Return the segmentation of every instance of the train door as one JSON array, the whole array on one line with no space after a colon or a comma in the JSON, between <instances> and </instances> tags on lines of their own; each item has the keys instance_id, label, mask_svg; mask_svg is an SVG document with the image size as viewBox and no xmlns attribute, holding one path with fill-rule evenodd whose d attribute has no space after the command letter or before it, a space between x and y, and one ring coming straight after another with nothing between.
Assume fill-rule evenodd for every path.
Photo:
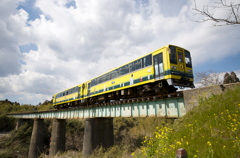
<instances>
[{"instance_id":1,"label":"train door","mask_svg":"<svg viewBox=\"0 0 240 158\"><path fill-rule=\"evenodd\" d=\"M58 94L56 95L54 95L53 98L53 103L56 103L56 99Z\"/></svg>"},{"instance_id":2,"label":"train door","mask_svg":"<svg viewBox=\"0 0 240 158\"><path fill-rule=\"evenodd\" d=\"M183 50L178 48L177 49L177 56L178 64L179 72L180 70L183 75L184 77L185 75L185 64L183 54L184 56Z\"/></svg>"},{"instance_id":3,"label":"train door","mask_svg":"<svg viewBox=\"0 0 240 158\"><path fill-rule=\"evenodd\" d=\"M81 86L79 86L78 89L78 96L76 97L81 98Z\"/></svg>"},{"instance_id":4,"label":"train door","mask_svg":"<svg viewBox=\"0 0 240 158\"><path fill-rule=\"evenodd\" d=\"M85 91L86 86L85 85L87 84L83 83L81 89L81 98L84 98L85 97L85 93L86 89Z\"/></svg>"},{"instance_id":5,"label":"train door","mask_svg":"<svg viewBox=\"0 0 240 158\"><path fill-rule=\"evenodd\" d=\"M160 79L164 77L164 73L163 62L163 57L162 53L160 53L158 54L154 56L153 55L154 67L154 76L156 77L153 77L157 80Z\"/></svg>"},{"instance_id":6,"label":"train door","mask_svg":"<svg viewBox=\"0 0 240 158\"><path fill-rule=\"evenodd\" d=\"M87 96L90 96L90 92L91 82L90 83L89 81L88 86Z\"/></svg>"}]
</instances>

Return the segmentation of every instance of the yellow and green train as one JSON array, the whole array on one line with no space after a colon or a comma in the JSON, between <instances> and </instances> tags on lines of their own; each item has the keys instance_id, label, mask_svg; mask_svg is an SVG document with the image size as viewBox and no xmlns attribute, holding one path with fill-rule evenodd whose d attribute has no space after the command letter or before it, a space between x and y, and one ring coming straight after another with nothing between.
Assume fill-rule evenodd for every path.
<instances>
[{"instance_id":1,"label":"yellow and green train","mask_svg":"<svg viewBox=\"0 0 240 158\"><path fill-rule=\"evenodd\" d=\"M128 98L134 98L142 96L147 96L159 94L175 92L178 89L174 87L189 87L194 88L193 79L193 75L191 55L189 51L183 48L177 46L171 45L166 45L166 46L145 55L130 62L106 72L106 73L92 79L76 86L65 90L53 95L53 106L56 108L61 108L73 106L82 106L91 105L99 103L108 102L111 100L118 100Z\"/></svg>"}]
</instances>

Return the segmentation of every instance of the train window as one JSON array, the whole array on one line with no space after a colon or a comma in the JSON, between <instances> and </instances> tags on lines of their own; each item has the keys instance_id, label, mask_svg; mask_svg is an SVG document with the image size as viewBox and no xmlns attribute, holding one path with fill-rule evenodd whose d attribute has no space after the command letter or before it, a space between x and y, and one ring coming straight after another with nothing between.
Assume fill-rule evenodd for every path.
<instances>
[{"instance_id":1,"label":"train window","mask_svg":"<svg viewBox=\"0 0 240 158\"><path fill-rule=\"evenodd\" d=\"M141 68L142 66L142 62L140 58L139 60L135 61L135 65L134 63L135 67L136 70Z\"/></svg>"},{"instance_id":2,"label":"train window","mask_svg":"<svg viewBox=\"0 0 240 158\"><path fill-rule=\"evenodd\" d=\"M143 58L143 67L148 67L146 66L152 65L152 55L151 54Z\"/></svg>"},{"instance_id":3,"label":"train window","mask_svg":"<svg viewBox=\"0 0 240 158\"><path fill-rule=\"evenodd\" d=\"M120 76L124 74L123 69L123 68L122 66L119 70L119 74Z\"/></svg>"},{"instance_id":4,"label":"train window","mask_svg":"<svg viewBox=\"0 0 240 158\"><path fill-rule=\"evenodd\" d=\"M114 79L113 78L113 72L110 72L109 75L109 79L108 80Z\"/></svg>"},{"instance_id":5,"label":"train window","mask_svg":"<svg viewBox=\"0 0 240 158\"><path fill-rule=\"evenodd\" d=\"M169 54L170 52L170 62L173 64L177 64L176 55L176 48L173 46L169 46L170 50Z\"/></svg>"},{"instance_id":6,"label":"train window","mask_svg":"<svg viewBox=\"0 0 240 158\"><path fill-rule=\"evenodd\" d=\"M98 84L97 83L97 79L98 78L94 79L94 85Z\"/></svg>"},{"instance_id":7,"label":"train window","mask_svg":"<svg viewBox=\"0 0 240 158\"><path fill-rule=\"evenodd\" d=\"M129 63L131 64L128 64L129 70L129 72L131 72L135 70L134 64L133 63Z\"/></svg>"},{"instance_id":8,"label":"train window","mask_svg":"<svg viewBox=\"0 0 240 158\"><path fill-rule=\"evenodd\" d=\"M109 79L107 80L111 80L113 77L113 72L110 72L109 75Z\"/></svg>"},{"instance_id":9,"label":"train window","mask_svg":"<svg viewBox=\"0 0 240 158\"><path fill-rule=\"evenodd\" d=\"M113 71L112 75L112 79L117 77L117 75L116 71L117 70Z\"/></svg>"},{"instance_id":10,"label":"train window","mask_svg":"<svg viewBox=\"0 0 240 158\"><path fill-rule=\"evenodd\" d=\"M124 74L130 73L129 72L129 65L126 65L124 68Z\"/></svg>"},{"instance_id":11,"label":"train window","mask_svg":"<svg viewBox=\"0 0 240 158\"><path fill-rule=\"evenodd\" d=\"M78 87L74 87L72 90L72 93L76 93L78 91Z\"/></svg>"},{"instance_id":12,"label":"train window","mask_svg":"<svg viewBox=\"0 0 240 158\"><path fill-rule=\"evenodd\" d=\"M106 75L106 80L110 80L110 73L109 73L107 74Z\"/></svg>"},{"instance_id":13,"label":"train window","mask_svg":"<svg viewBox=\"0 0 240 158\"><path fill-rule=\"evenodd\" d=\"M92 82L89 82L88 84L88 88L90 91L91 83Z\"/></svg>"},{"instance_id":14,"label":"train window","mask_svg":"<svg viewBox=\"0 0 240 158\"><path fill-rule=\"evenodd\" d=\"M103 78L102 81L103 82L107 81L106 80L106 75L103 75L102 78Z\"/></svg>"},{"instance_id":15,"label":"train window","mask_svg":"<svg viewBox=\"0 0 240 158\"><path fill-rule=\"evenodd\" d=\"M183 56L182 52L178 51L178 60L181 64L183 61Z\"/></svg>"},{"instance_id":16,"label":"train window","mask_svg":"<svg viewBox=\"0 0 240 158\"><path fill-rule=\"evenodd\" d=\"M96 79L96 84L99 84L99 78Z\"/></svg>"},{"instance_id":17,"label":"train window","mask_svg":"<svg viewBox=\"0 0 240 158\"><path fill-rule=\"evenodd\" d=\"M115 71L116 78L120 76L120 69L118 69L116 70Z\"/></svg>"},{"instance_id":18,"label":"train window","mask_svg":"<svg viewBox=\"0 0 240 158\"><path fill-rule=\"evenodd\" d=\"M94 85L94 80L95 79L91 80L91 85L94 86L95 84Z\"/></svg>"},{"instance_id":19,"label":"train window","mask_svg":"<svg viewBox=\"0 0 240 158\"><path fill-rule=\"evenodd\" d=\"M184 52L185 54L185 58L186 66L190 68L192 68L192 63L191 59L190 52L185 50Z\"/></svg>"}]
</instances>

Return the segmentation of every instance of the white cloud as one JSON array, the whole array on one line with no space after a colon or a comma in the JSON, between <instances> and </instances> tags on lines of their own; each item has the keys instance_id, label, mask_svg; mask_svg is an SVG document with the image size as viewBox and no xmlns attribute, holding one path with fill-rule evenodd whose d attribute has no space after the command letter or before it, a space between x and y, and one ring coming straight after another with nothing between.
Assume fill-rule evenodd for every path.
<instances>
[{"instance_id":1,"label":"white cloud","mask_svg":"<svg viewBox=\"0 0 240 158\"><path fill-rule=\"evenodd\" d=\"M197 23L192 21L195 17L192 16L193 3L182 0L176 0L173 5L169 5L164 0L136 1L129 1L125 0L117 1L108 0L98 1L91 0L87 1L81 0L76 0L76 6L66 7L69 1L65 0L58 1L56 0L37 0L35 5L41 12L40 18L34 20L28 21L29 13L23 9L16 10L18 1L9 1L6 3L0 3L0 36L0 64L1 68L0 75L0 86L1 98L11 95L15 96L16 100L22 100L26 99L25 103L32 103L36 104L45 100L44 98L50 99L52 94L64 89L83 82L122 64L156 49L166 44L175 44L189 49L192 53L194 65L198 65L204 62L214 60L219 60L227 56L232 52L235 53L240 50L236 38L240 36L236 27L213 27L212 23ZM31 44L30 43L37 45L38 50L27 53L20 53L19 46ZM209 4L210 0L198 1L197 2L201 8L204 4ZM21 59L26 64L19 64ZM216 11L218 15L222 15L222 12ZM9 9L5 9L7 5Z\"/></svg>"}]
</instances>

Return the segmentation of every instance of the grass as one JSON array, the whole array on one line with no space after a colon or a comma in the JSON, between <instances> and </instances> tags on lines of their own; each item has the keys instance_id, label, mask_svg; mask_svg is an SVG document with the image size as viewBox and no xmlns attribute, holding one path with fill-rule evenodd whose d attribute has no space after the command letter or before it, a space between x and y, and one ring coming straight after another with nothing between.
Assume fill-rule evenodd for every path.
<instances>
[{"instance_id":1,"label":"grass","mask_svg":"<svg viewBox=\"0 0 240 158\"><path fill-rule=\"evenodd\" d=\"M184 148L187 152L189 157L212 158L219 157L217 158L226 157L233 158L240 157L240 121L239 117L240 113L240 86L226 92L220 95L213 95L207 100L202 99L199 106L194 109L186 115L173 124L163 127L157 127L156 131L153 137L146 137L143 143L143 147L139 150L132 153L133 157L161 157L165 158L172 157L176 157L176 150L180 148Z\"/></svg>"}]
</instances>

